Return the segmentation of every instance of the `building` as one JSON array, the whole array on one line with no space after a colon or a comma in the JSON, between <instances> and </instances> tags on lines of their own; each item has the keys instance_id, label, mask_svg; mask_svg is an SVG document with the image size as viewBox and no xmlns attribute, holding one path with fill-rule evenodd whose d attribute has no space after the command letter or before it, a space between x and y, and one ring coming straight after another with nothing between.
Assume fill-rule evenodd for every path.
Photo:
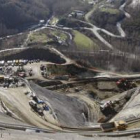
<instances>
[{"instance_id":1,"label":"building","mask_svg":"<svg viewBox=\"0 0 140 140\"><path fill-rule=\"evenodd\" d=\"M86 14L82 11L78 10L74 10L71 14L68 15L68 17L78 18L79 19L84 17L85 15Z\"/></svg>"}]
</instances>

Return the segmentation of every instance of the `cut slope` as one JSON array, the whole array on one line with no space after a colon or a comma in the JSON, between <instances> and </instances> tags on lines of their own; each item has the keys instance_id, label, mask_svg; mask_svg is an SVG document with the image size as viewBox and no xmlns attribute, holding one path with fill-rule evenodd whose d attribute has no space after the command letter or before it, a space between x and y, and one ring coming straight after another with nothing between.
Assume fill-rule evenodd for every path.
<instances>
[{"instance_id":1,"label":"cut slope","mask_svg":"<svg viewBox=\"0 0 140 140\"><path fill-rule=\"evenodd\" d=\"M30 83L32 88L36 93L39 98L43 100L49 101L49 102L54 110L58 119L58 120L62 126L73 127L84 126L88 119L88 109L89 109L84 101L81 100L76 97L71 97L61 94L51 91L48 90L37 85L32 82ZM96 112L98 111L95 111L95 113L91 115L95 115L96 117ZM95 110L99 108L96 105Z\"/></svg>"}]
</instances>

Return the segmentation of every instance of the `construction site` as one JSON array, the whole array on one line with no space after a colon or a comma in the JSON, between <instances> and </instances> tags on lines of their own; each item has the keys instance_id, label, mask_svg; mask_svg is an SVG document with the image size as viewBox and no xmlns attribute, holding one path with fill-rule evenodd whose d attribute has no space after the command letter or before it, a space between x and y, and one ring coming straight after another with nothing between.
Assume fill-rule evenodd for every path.
<instances>
[{"instance_id":1,"label":"construction site","mask_svg":"<svg viewBox=\"0 0 140 140\"><path fill-rule=\"evenodd\" d=\"M44 47L36 48L28 48L5 50L0 52L0 121L1 137L11 138L18 134L23 135L30 135L30 138L37 139L45 137L49 139L53 139L57 138L61 139L65 139L69 137L69 139L89 139L101 137L105 137L102 139L112 139L108 137L124 137L128 139L138 138L140 133L140 112L139 107L140 103L139 98L140 94L140 90L139 86L140 82L140 75L137 74L133 75L121 75L121 74L83 67L75 62L75 61L68 58L57 50L53 48Z\"/></svg>"}]
</instances>

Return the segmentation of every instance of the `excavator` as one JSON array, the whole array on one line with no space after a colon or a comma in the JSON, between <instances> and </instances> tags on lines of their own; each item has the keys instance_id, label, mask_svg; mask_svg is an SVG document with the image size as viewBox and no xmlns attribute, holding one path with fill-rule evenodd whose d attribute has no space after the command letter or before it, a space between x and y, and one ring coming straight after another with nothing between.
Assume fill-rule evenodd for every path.
<instances>
[{"instance_id":1,"label":"excavator","mask_svg":"<svg viewBox=\"0 0 140 140\"><path fill-rule=\"evenodd\" d=\"M116 84L118 87L120 89L124 91L126 91L133 88L137 87L136 83L132 81L128 81L127 79L123 78L121 79L119 79L116 83Z\"/></svg>"}]
</instances>

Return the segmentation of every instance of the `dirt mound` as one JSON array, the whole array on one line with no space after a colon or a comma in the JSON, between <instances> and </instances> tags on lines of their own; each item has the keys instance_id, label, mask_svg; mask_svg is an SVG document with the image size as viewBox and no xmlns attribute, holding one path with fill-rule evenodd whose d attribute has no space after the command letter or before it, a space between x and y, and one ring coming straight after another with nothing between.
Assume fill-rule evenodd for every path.
<instances>
[{"instance_id":1,"label":"dirt mound","mask_svg":"<svg viewBox=\"0 0 140 140\"><path fill-rule=\"evenodd\" d=\"M91 77L96 75L97 73L93 71L89 70L86 68L75 65L76 64L61 65L57 64L59 65L54 64L56 65L52 64L48 64L47 67L48 71L52 72L51 73L51 74L56 75L68 75L82 77L80 78L91 76Z\"/></svg>"}]
</instances>

